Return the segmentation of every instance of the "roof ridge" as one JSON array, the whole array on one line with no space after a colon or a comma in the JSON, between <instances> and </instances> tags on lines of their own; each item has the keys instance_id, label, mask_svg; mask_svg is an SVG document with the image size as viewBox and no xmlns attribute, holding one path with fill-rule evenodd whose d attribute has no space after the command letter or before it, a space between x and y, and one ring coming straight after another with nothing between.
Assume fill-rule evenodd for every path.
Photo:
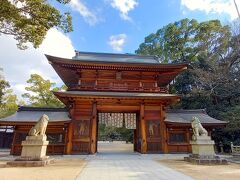
<instances>
[{"instance_id":1,"label":"roof ridge","mask_svg":"<svg viewBox=\"0 0 240 180\"><path fill-rule=\"evenodd\" d=\"M124 53L113 53L99 52L95 52L81 51L75 50L75 54L76 53L74 57L76 57L81 54L88 55L99 55L114 56L122 56L126 57L124 56L140 57L145 57L152 58L156 60L160 59L159 58L158 56L154 55L143 55L128 53L122 54Z\"/></svg>"},{"instance_id":2,"label":"roof ridge","mask_svg":"<svg viewBox=\"0 0 240 180\"><path fill-rule=\"evenodd\" d=\"M77 59L77 57L72 58L74 59L60 57L56 56L52 56L52 55L45 54L45 55L51 65L53 61L54 62L64 62L64 61L68 63L90 63L99 64L106 63L114 65L114 64L121 65L131 64L134 65L142 65L146 66L146 65L150 67L150 66L154 67L159 66L185 66L185 69L188 65L188 63L159 63L155 58L156 63L138 62L132 61L133 62L129 62L121 61L123 62L117 61L105 61L103 60L99 61L87 60L83 60Z\"/></svg>"},{"instance_id":3,"label":"roof ridge","mask_svg":"<svg viewBox=\"0 0 240 180\"><path fill-rule=\"evenodd\" d=\"M24 106L19 106L18 110L17 110L18 112L23 111L47 111L62 112L67 111L67 110L66 108L54 107L38 107Z\"/></svg>"},{"instance_id":4,"label":"roof ridge","mask_svg":"<svg viewBox=\"0 0 240 180\"><path fill-rule=\"evenodd\" d=\"M202 113L206 113L206 109L167 109L167 112L170 113L182 113L180 112L189 113L199 112Z\"/></svg>"}]
</instances>

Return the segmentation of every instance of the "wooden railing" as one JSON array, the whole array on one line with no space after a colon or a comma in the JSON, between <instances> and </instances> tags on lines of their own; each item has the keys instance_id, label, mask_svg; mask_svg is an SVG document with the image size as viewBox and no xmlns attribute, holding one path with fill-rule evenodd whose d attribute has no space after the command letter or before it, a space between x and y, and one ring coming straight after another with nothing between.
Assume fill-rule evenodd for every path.
<instances>
[{"instance_id":1,"label":"wooden railing","mask_svg":"<svg viewBox=\"0 0 240 180\"><path fill-rule=\"evenodd\" d=\"M72 87L69 89L76 90L87 90L92 91L96 90L103 91L117 91L136 92L153 92L164 93L168 93L168 89L165 87L158 87L156 81L147 81L127 80L123 81L98 80L92 81L94 80L81 80L81 82L78 86Z\"/></svg>"},{"instance_id":2,"label":"wooden railing","mask_svg":"<svg viewBox=\"0 0 240 180\"><path fill-rule=\"evenodd\" d=\"M240 157L240 146L236 146L232 144L234 143L231 142L231 151L233 155L239 155Z\"/></svg>"}]
</instances>

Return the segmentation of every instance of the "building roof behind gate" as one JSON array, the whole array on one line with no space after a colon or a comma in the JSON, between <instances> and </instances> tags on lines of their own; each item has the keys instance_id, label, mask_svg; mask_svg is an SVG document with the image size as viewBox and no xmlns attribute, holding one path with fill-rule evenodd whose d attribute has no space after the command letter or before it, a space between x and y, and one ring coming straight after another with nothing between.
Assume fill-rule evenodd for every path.
<instances>
[{"instance_id":1,"label":"building roof behind gate","mask_svg":"<svg viewBox=\"0 0 240 180\"><path fill-rule=\"evenodd\" d=\"M19 122L27 122L25 123L37 122L43 114L46 114L49 118L49 122L60 122L69 121L71 120L66 109L64 108L49 108L31 107L27 107L21 106L23 107L19 107L19 109L13 115L0 119L0 123L12 122L18 123Z\"/></svg>"},{"instance_id":2,"label":"building roof behind gate","mask_svg":"<svg viewBox=\"0 0 240 180\"><path fill-rule=\"evenodd\" d=\"M174 124L178 123L183 124L190 124L194 116L198 118L202 124L208 124L208 125L212 124L212 125L216 124L220 125L219 124L225 125L228 123L225 121L218 120L216 119L211 117L206 113L205 109L198 109L194 110L168 110L166 114L166 117L165 122L169 124Z\"/></svg>"},{"instance_id":3,"label":"building roof behind gate","mask_svg":"<svg viewBox=\"0 0 240 180\"><path fill-rule=\"evenodd\" d=\"M27 107L21 106L23 107L19 107L18 111L12 115L4 118L0 119L0 124L15 123L32 123L37 122L42 115L45 114L49 117L49 122L67 122L71 120L66 109L64 108L47 108L31 107ZM225 121L221 121L216 119L209 116L204 109L199 109L195 110L167 110L165 122L168 124L176 124L174 125L181 124L191 124L191 121L193 116L198 117L201 123L207 125L225 125L228 123Z\"/></svg>"}]
</instances>

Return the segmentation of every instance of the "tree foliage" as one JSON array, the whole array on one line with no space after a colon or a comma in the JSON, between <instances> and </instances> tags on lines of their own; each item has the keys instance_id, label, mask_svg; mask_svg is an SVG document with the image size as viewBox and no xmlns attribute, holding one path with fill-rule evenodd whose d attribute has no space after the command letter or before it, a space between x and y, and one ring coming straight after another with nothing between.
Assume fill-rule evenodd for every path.
<instances>
[{"instance_id":1,"label":"tree foliage","mask_svg":"<svg viewBox=\"0 0 240 180\"><path fill-rule=\"evenodd\" d=\"M60 14L62 13L55 8L46 0L1 0L0 13L0 34L12 35L18 42L17 46L21 49L27 48L26 43L31 42L36 49L41 44L46 34L49 29L55 27L60 29L66 32L72 32L72 18L69 13ZM60 3L65 4L71 0L56 0Z\"/></svg>"},{"instance_id":2,"label":"tree foliage","mask_svg":"<svg viewBox=\"0 0 240 180\"><path fill-rule=\"evenodd\" d=\"M219 52L216 52L217 55L214 59L206 58L203 60L205 65L203 66L199 66L195 67L194 71L196 75L195 78L198 89L205 93L208 93L214 105L222 104L228 107L234 106L240 104L240 70L240 31L234 34L233 29L238 27L232 26L231 29L231 36L229 37L227 42ZM199 63L197 64L201 64L200 60Z\"/></svg>"},{"instance_id":3,"label":"tree foliage","mask_svg":"<svg viewBox=\"0 0 240 180\"><path fill-rule=\"evenodd\" d=\"M224 129L216 129L213 134L213 139L214 139L216 144L219 145L219 144L223 144L224 149L226 152L230 152L230 144L232 141L234 145L240 145L240 121L240 105L236 105L236 106L229 107L225 107L217 109L217 116L221 117L222 119L228 121L228 124L226 128Z\"/></svg>"},{"instance_id":4,"label":"tree foliage","mask_svg":"<svg viewBox=\"0 0 240 180\"><path fill-rule=\"evenodd\" d=\"M173 108L193 109L202 108L206 108L209 114L217 119L229 121L227 128L223 131L218 131L219 136L214 136L220 138L225 142L227 141L222 139L228 137L228 142L229 140L233 141L229 137L237 137L234 135L239 134L240 125L239 114L238 112L240 104L240 21L232 25L222 25L219 20L212 20L198 23L196 20L182 19L182 20L169 24L160 29L155 33L153 33L146 37L144 42L139 47L136 51L137 54L150 55L156 55L161 59L160 62L181 63L189 63L188 70L178 76L170 86L170 92L182 94L182 100ZM230 135L226 135L228 131Z\"/></svg>"},{"instance_id":5,"label":"tree foliage","mask_svg":"<svg viewBox=\"0 0 240 180\"><path fill-rule=\"evenodd\" d=\"M28 92L28 93L23 94L23 97L28 99L32 106L39 107L64 107L64 106L55 96L52 92L53 91L57 91L66 90L66 86L64 85L61 87L55 87L56 83L51 82L50 80L46 80L41 77L40 75L36 74L31 74L31 75L30 79L26 82L30 85L29 86L25 88Z\"/></svg>"},{"instance_id":6,"label":"tree foliage","mask_svg":"<svg viewBox=\"0 0 240 180\"><path fill-rule=\"evenodd\" d=\"M104 141L109 140L119 140L129 142L133 142L133 130L129 129L125 128L127 127L123 127L117 128L119 127L108 126L105 124L99 124L98 133L98 140Z\"/></svg>"},{"instance_id":7,"label":"tree foliage","mask_svg":"<svg viewBox=\"0 0 240 180\"><path fill-rule=\"evenodd\" d=\"M11 91L9 83L5 80L1 79L3 80L0 80L0 118L7 116L13 113L17 110L18 106L17 105L17 98L15 94L14 96L12 89Z\"/></svg>"},{"instance_id":8,"label":"tree foliage","mask_svg":"<svg viewBox=\"0 0 240 180\"><path fill-rule=\"evenodd\" d=\"M230 36L229 26L222 26L219 20L213 20L200 23L193 19L192 20L186 19L182 19L182 20L169 24L160 29L146 37L145 40L139 47L136 51L137 54L148 55L155 55L159 56L162 62L192 62L196 61L199 56L203 56L210 57L215 55L215 52L224 52L224 46L228 43L228 39Z\"/></svg>"},{"instance_id":9,"label":"tree foliage","mask_svg":"<svg viewBox=\"0 0 240 180\"><path fill-rule=\"evenodd\" d=\"M4 103L3 102L3 98L7 91L7 88L11 87L10 86L8 82L3 79L0 79L0 104Z\"/></svg>"}]
</instances>

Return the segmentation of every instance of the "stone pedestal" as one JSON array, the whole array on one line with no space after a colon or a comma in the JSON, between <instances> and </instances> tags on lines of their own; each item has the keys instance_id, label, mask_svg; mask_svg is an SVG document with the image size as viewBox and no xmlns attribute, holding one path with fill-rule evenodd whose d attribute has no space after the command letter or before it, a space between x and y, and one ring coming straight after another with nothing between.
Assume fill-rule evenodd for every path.
<instances>
[{"instance_id":1,"label":"stone pedestal","mask_svg":"<svg viewBox=\"0 0 240 180\"><path fill-rule=\"evenodd\" d=\"M27 159L31 160L32 159L39 160L49 158L45 156L47 155L46 154L47 146L49 143L46 139L47 139L46 135L43 136L41 135L37 136L27 136L25 141L22 141L22 146L21 159Z\"/></svg>"},{"instance_id":2,"label":"stone pedestal","mask_svg":"<svg viewBox=\"0 0 240 180\"><path fill-rule=\"evenodd\" d=\"M45 139L47 139L46 135L39 135L37 136L27 136L25 141L22 141L22 148L21 157L16 159L16 160L9 162L7 162L8 165L15 166L31 166L29 167L36 166L44 166L53 162L53 159L49 159L48 155L47 157L46 155L47 145L50 143Z\"/></svg>"},{"instance_id":3,"label":"stone pedestal","mask_svg":"<svg viewBox=\"0 0 240 180\"><path fill-rule=\"evenodd\" d=\"M196 141L190 141L190 143L192 147L192 154L196 155L209 156L215 156L214 145L215 144L213 140L208 136L199 136Z\"/></svg>"},{"instance_id":4,"label":"stone pedestal","mask_svg":"<svg viewBox=\"0 0 240 180\"><path fill-rule=\"evenodd\" d=\"M185 157L184 160L195 164L211 165L218 164L227 164L227 160L221 158L215 154L214 147L214 141L208 136L200 136L194 141L190 141L190 143L192 146L192 154L188 156L190 157Z\"/></svg>"}]
</instances>

